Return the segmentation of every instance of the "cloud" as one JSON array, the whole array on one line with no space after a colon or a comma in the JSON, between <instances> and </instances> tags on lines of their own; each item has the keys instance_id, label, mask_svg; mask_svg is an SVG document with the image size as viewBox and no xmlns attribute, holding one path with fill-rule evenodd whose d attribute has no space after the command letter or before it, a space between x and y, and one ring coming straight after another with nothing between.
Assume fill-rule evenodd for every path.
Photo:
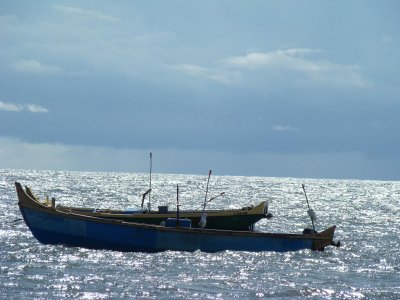
<instances>
[{"instance_id":1,"label":"cloud","mask_svg":"<svg viewBox=\"0 0 400 300\"><path fill-rule=\"evenodd\" d=\"M9 111L14 111L14 112L22 110L20 106L20 105L17 104L7 103L0 101L0 110Z\"/></svg>"},{"instance_id":2,"label":"cloud","mask_svg":"<svg viewBox=\"0 0 400 300\"><path fill-rule=\"evenodd\" d=\"M323 51L319 49L297 48L279 50L268 52L254 52L241 56L235 56L222 59L221 63L213 68L209 68L197 65L189 64L180 64L175 66L176 69L192 76L205 78L214 81L227 85L259 82L260 78L270 81L278 75L284 75L287 83L296 82L314 84L326 83L338 86L348 86L360 88L372 87L372 82L362 74L361 69L355 65L346 65L334 63L322 60L313 59L313 55L321 54Z\"/></svg>"},{"instance_id":3,"label":"cloud","mask_svg":"<svg viewBox=\"0 0 400 300\"><path fill-rule=\"evenodd\" d=\"M34 104L20 104L8 103L1 101L0 102L0 110L7 111L16 112L23 111L27 111L35 113L47 113L48 111L48 109L44 108Z\"/></svg>"},{"instance_id":4,"label":"cloud","mask_svg":"<svg viewBox=\"0 0 400 300\"><path fill-rule=\"evenodd\" d=\"M31 59L29 60L21 60L17 61L14 63L14 67L17 71L25 73L45 74L46 75L59 74L63 71L60 67L48 65L40 62L36 60Z\"/></svg>"},{"instance_id":5,"label":"cloud","mask_svg":"<svg viewBox=\"0 0 400 300\"><path fill-rule=\"evenodd\" d=\"M299 129L295 127L290 126L276 125L274 127L273 125L273 130L278 131L298 131Z\"/></svg>"},{"instance_id":6,"label":"cloud","mask_svg":"<svg viewBox=\"0 0 400 300\"><path fill-rule=\"evenodd\" d=\"M302 69L306 70L315 68L317 66L315 64L305 60L301 58L307 54L317 53L321 52L320 50L306 49L303 48L299 49L295 49L279 50L271 52L265 53L256 52L250 53L244 56L230 57L225 59L225 63L231 66L240 67L238 68L256 69L268 67L272 67L292 69Z\"/></svg>"},{"instance_id":7,"label":"cloud","mask_svg":"<svg viewBox=\"0 0 400 300\"><path fill-rule=\"evenodd\" d=\"M118 18L113 17L97 11L89 10L85 10L77 7L58 5L54 5L53 7L55 11L61 12L66 14L75 15L93 18L100 20L107 21L118 21Z\"/></svg>"},{"instance_id":8,"label":"cloud","mask_svg":"<svg viewBox=\"0 0 400 300\"><path fill-rule=\"evenodd\" d=\"M34 104L27 104L23 106L25 109L31 112L36 113L44 113L48 112L48 109L38 106Z\"/></svg>"},{"instance_id":9,"label":"cloud","mask_svg":"<svg viewBox=\"0 0 400 300\"><path fill-rule=\"evenodd\" d=\"M385 43L390 43L394 41L394 38L393 37L389 35L386 35L381 38L381 42L387 44Z\"/></svg>"},{"instance_id":10,"label":"cloud","mask_svg":"<svg viewBox=\"0 0 400 300\"><path fill-rule=\"evenodd\" d=\"M260 52L254 52L241 56L227 57L224 62L228 67L239 70L256 71L262 70L274 72L284 72L292 75L296 75L299 79L304 80L304 76L309 80L316 82L324 82L339 85L361 87L371 87L371 81L363 75L360 68L355 65L345 65L319 60L314 60L308 57L313 54L318 54L323 52L319 49L298 48L279 50L264 53Z\"/></svg>"},{"instance_id":11,"label":"cloud","mask_svg":"<svg viewBox=\"0 0 400 300\"><path fill-rule=\"evenodd\" d=\"M175 69L178 70L195 77L201 77L214 81L227 85L229 85L233 83L233 78L235 75L234 73L224 72L226 71L215 69L211 69L195 65L187 64L180 64L175 66Z\"/></svg>"}]
</instances>

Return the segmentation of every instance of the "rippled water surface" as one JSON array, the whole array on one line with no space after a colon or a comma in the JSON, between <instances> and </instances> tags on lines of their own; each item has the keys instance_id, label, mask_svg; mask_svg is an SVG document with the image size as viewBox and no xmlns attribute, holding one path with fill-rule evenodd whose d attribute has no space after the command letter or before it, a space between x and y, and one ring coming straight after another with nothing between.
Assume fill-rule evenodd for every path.
<instances>
[{"instance_id":1,"label":"rippled water surface","mask_svg":"<svg viewBox=\"0 0 400 300\"><path fill-rule=\"evenodd\" d=\"M306 297L318 299L400 299L400 182L245 177L211 176L209 197L223 192L227 193L209 204L209 208L240 208L268 199L270 212L275 216L269 220L262 220L257 226L257 230L300 233L305 227L310 226L305 198L300 185L305 183L310 204L318 216L317 230L337 224L336 239L342 242L342 248L329 248L324 252L303 251L283 253L265 252L257 253L228 251L210 254L198 251L191 253L169 251L155 254L141 253L126 253L42 245L32 235L22 220L18 208L14 182L18 181L32 188L39 197L54 196L59 204L79 206L111 208L138 208L140 204L140 195L149 188L148 175L144 174L0 170L0 299L52 299L69 298L92 299L216 299L247 299L268 298L301 299ZM204 198L207 176L152 174L152 207L159 205L175 206L176 184L180 186L180 203L183 209L200 208Z\"/></svg>"}]
</instances>

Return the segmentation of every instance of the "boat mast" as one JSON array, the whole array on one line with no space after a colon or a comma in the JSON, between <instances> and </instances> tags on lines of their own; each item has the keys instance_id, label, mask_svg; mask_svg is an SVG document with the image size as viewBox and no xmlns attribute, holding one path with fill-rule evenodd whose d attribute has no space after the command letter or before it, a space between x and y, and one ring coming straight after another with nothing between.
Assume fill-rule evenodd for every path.
<instances>
[{"instance_id":1,"label":"boat mast","mask_svg":"<svg viewBox=\"0 0 400 300\"><path fill-rule=\"evenodd\" d=\"M180 226L179 211L180 206L179 203L179 186L177 183L177 207L176 222L176 226Z\"/></svg>"},{"instance_id":2,"label":"boat mast","mask_svg":"<svg viewBox=\"0 0 400 300\"><path fill-rule=\"evenodd\" d=\"M151 208L151 197L152 181L152 152L150 152L150 164L149 181L149 194L148 209L150 212Z\"/></svg>"}]
</instances>

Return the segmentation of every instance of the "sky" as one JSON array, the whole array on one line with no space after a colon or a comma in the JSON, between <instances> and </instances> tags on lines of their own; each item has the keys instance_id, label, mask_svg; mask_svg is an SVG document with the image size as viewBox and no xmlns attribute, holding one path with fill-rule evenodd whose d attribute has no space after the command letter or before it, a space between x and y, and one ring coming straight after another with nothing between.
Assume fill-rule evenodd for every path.
<instances>
[{"instance_id":1,"label":"sky","mask_svg":"<svg viewBox=\"0 0 400 300\"><path fill-rule=\"evenodd\" d=\"M400 180L400 32L400 1L314 1L310 0L288 1L227 1L130 1L126 0L108 1L16 1L0 1L0 168L132 172L147 172L149 168L149 153L153 152L153 171L163 173L206 174L210 168L214 174L277 177L393 180Z\"/></svg>"}]
</instances>

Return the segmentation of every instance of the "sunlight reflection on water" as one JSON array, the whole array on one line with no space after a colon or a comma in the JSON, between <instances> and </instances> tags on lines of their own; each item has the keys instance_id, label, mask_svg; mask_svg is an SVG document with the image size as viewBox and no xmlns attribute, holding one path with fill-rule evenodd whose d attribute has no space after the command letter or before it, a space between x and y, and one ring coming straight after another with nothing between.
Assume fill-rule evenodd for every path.
<instances>
[{"instance_id":1,"label":"sunlight reflection on water","mask_svg":"<svg viewBox=\"0 0 400 300\"><path fill-rule=\"evenodd\" d=\"M0 238L2 246L0 250L0 299L63 298L101 299L142 298L156 299L171 298L175 299L256 298L268 297L293 299L306 297L354 299L373 298L400 299L400 257L398 251L400 240L400 225L399 210L400 182L393 182L247 177L211 176L210 197L225 192L226 196L217 199L210 203L210 208L243 207L268 199L274 218L261 221L257 226L258 230L280 232L301 232L304 227L310 226L305 199L301 187L304 181L311 206L318 214L317 230L334 224L338 226L336 236L344 244L340 249L330 248L323 252L313 252L306 250L284 253L264 252L258 253L227 251L211 254L198 251L190 253L168 251L163 253L127 253L41 245L33 237L22 220L17 205L14 181L30 186L39 197L55 196L58 203L65 205L110 208L139 207L141 194L149 188L148 174L32 171L0 170ZM152 207L168 204L173 208L176 200L176 183L181 187L180 201L183 208L200 208L204 197L206 176L154 174L153 179Z\"/></svg>"}]
</instances>

